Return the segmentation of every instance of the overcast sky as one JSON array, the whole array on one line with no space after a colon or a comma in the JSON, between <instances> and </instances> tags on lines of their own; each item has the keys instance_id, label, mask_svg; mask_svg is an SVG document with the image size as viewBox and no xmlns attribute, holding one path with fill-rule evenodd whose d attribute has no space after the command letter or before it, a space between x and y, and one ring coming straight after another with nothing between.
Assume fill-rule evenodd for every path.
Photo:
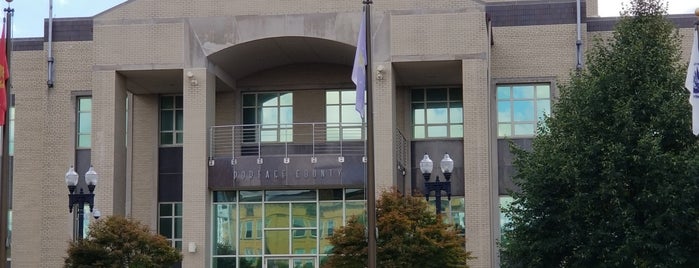
<instances>
[{"instance_id":1,"label":"overcast sky","mask_svg":"<svg viewBox=\"0 0 699 268\"><path fill-rule=\"evenodd\" d=\"M13 26L13 37L43 37L43 26L44 18L48 18L49 14L49 4L50 0L13 0L10 5L14 9ZM53 0L53 11L54 17L86 17L93 16L110 8L127 1L125 0ZM693 0L669 0L669 12L672 14L693 14L695 8L699 8L699 1ZM600 16L618 16L621 9L621 3L628 0L598 0L599 9ZM6 7L7 3L0 2Z\"/></svg>"},{"instance_id":2,"label":"overcast sky","mask_svg":"<svg viewBox=\"0 0 699 268\"><path fill-rule=\"evenodd\" d=\"M668 0L669 7L668 8L668 13L673 14L694 14L694 10L699 7L699 1L693 0ZM610 17L619 16L622 6L622 2L628 5L629 1L627 0L598 0L599 15L603 17Z\"/></svg>"}]
</instances>

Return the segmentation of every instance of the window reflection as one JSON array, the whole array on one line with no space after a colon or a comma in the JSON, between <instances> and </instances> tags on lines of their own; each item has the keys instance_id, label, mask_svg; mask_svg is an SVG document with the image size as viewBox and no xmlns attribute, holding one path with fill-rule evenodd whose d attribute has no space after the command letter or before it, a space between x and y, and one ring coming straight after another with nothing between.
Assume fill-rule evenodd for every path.
<instances>
[{"instance_id":1,"label":"window reflection","mask_svg":"<svg viewBox=\"0 0 699 268\"><path fill-rule=\"evenodd\" d=\"M289 245L290 240L289 237L289 230L266 230L265 233L265 253L270 254L290 254Z\"/></svg>"},{"instance_id":2,"label":"window reflection","mask_svg":"<svg viewBox=\"0 0 699 268\"><path fill-rule=\"evenodd\" d=\"M182 203L178 202L163 202L159 203L158 220L158 233L166 237L172 246L180 250L182 249Z\"/></svg>"},{"instance_id":3,"label":"window reflection","mask_svg":"<svg viewBox=\"0 0 699 268\"><path fill-rule=\"evenodd\" d=\"M215 255L235 255L236 247L235 249L236 241L236 226L235 204L220 204L218 205L214 205L214 212L215 218L213 225L214 237L216 237L215 251Z\"/></svg>"},{"instance_id":4,"label":"window reflection","mask_svg":"<svg viewBox=\"0 0 699 268\"><path fill-rule=\"evenodd\" d=\"M265 204L265 228L289 228L289 204L285 203L281 204L271 204L267 203L269 204Z\"/></svg>"},{"instance_id":5,"label":"window reflection","mask_svg":"<svg viewBox=\"0 0 699 268\"><path fill-rule=\"evenodd\" d=\"M441 138L450 137L454 138L463 137L463 117L462 88L457 87L451 88L416 88L411 90L411 102L413 130L413 138L417 139L432 138Z\"/></svg>"},{"instance_id":6,"label":"window reflection","mask_svg":"<svg viewBox=\"0 0 699 268\"><path fill-rule=\"evenodd\" d=\"M84 96L77 99L78 105L77 109L78 115L77 114L78 122L76 122L77 128L77 148L91 148L91 117L92 119L91 106L92 102L91 100L91 96ZM14 123L14 108L11 108L10 110L11 122L9 123ZM11 131L10 136L11 140L13 140L15 135ZM13 130L15 128L10 128Z\"/></svg>"},{"instance_id":7,"label":"window reflection","mask_svg":"<svg viewBox=\"0 0 699 268\"><path fill-rule=\"evenodd\" d=\"M238 213L239 217L240 238L239 243L240 243L239 248L246 249L243 253L247 255L260 254L262 246L262 235L261 233L263 221L262 216L262 204L258 203L246 204L245 203L240 205L240 209Z\"/></svg>"},{"instance_id":8,"label":"window reflection","mask_svg":"<svg viewBox=\"0 0 699 268\"><path fill-rule=\"evenodd\" d=\"M549 84L534 84L516 85L498 85L496 89L497 103L498 133L498 137L521 136L531 136L536 133L537 123L542 122L543 118L551 114L551 102L550 100L551 92Z\"/></svg>"},{"instance_id":9,"label":"window reflection","mask_svg":"<svg viewBox=\"0 0 699 268\"><path fill-rule=\"evenodd\" d=\"M333 248L328 239L334 233L335 223L338 222L338 223L343 222L343 202L339 201L340 202L321 202L319 205L319 220L320 224L319 228L320 238L320 249L326 249L320 252L326 253L327 249Z\"/></svg>"},{"instance_id":10,"label":"window reflection","mask_svg":"<svg viewBox=\"0 0 699 268\"><path fill-rule=\"evenodd\" d=\"M513 98L518 99L530 99L534 98L534 86L528 85L523 85L519 86L513 86L512 88L512 92Z\"/></svg>"},{"instance_id":11,"label":"window reflection","mask_svg":"<svg viewBox=\"0 0 699 268\"><path fill-rule=\"evenodd\" d=\"M328 254L332 248L328 238L335 233L335 229L341 226L351 217L359 217L361 221L365 221L365 205L363 189L325 189L321 190L281 190L259 191L222 191L213 193L212 215L213 219L212 260L212 267L261 267L261 261L276 263L276 255L285 255L284 260L296 267L314 266L315 262ZM174 214L177 209L172 207L162 209L163 214Z\"/></svg>"},{"instance_id":12,"label":"window reflection","mask_svg":"<svg viewBox=\"0 0 699 268\"><path fill-rule=\"evenodd\" d=\"M516 122L529 121L533 121L537 118L535 118L534 101L513 101L512 103L514 114L514 120L512 120Z\"/></svg>"},{"instance_id":13,"label":"window reflection","mask_svg":"<svg viewBox=\"0 0 699 268\"><path fill-rule=\"evenodd\" d=\"M249 142L253 142L257 141L264 142L288 142L293 140L293 95L289 92L284 92L280 93L243 93L243 123L248 124L259 125L259 129L252 127L246 129L243 135L244 141Z\"/></svg>"},{"instance_id":14,"label":"window reflection","mask_svg":"<svg viewBox=\"0 0 699 268\"><path fill-rule=\"evenodd\" d=\"M183 95L169 95L160 97L160 145L175 145L182 144L183 134Z\"/></svg>"},{"instance_id":15,"label":"window reflection","mask_svg":"<svg viewBox=\"0 0 699 268\"><path fill-rule=\"evenodd\" d=\"M359 114L355 109L356 97L356 90L328 90L326 93L326 123L328 123L326 127L326 140L330 141L351 140L363 140L363 121Z\"/></svg>"},{"instance_id":16,"label":"window reflection","mask_svg":"<svg viewBox=\"0 0 699 268\"><path fill-rule=\"evenodd\" d=\"M514 200L511 196L500 196L499 199L499 221L500 225L501 240L502 240L504 232L508 229L508 224L511 222L511 218L509 217L505 214L505 210L509 208Z\"/></svg>"}]
</instances>

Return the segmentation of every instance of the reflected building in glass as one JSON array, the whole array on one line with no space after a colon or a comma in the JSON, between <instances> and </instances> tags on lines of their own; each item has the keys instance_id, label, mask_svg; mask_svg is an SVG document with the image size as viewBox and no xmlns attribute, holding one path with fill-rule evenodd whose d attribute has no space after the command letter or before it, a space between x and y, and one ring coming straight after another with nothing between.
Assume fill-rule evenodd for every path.
<instances>
[{"instance_id":1,"label":"reflected building in glass","mask_svg":"<svg viewBox=\"0 0 699 268\"><path fill-rule=\"evenodd\" d=\"M45 27L53 38L12 38L11 85L12 210L11 261L13 267L62 267L73 223L65 207L67 197L62 177L70 164L82 175L92 164L100 174L95 206L106 216L123 215L137 219L168 239L185 256L180 267L321 267L332 248L328 239L353 216L365 221L368 191L396 190L404 194L425 193L425 181L418 164L425 154L436 160L447 152L455 162L451 177L451 200L441 199L443 217L464 236L464 247L472 253L471 267L497 267L501 224L509 219L500 216L500 207L510 203L509 191L516 191L509 141L528 149L544 116L551 116L558 93L556 81L567 81L576 64L577 10L576 0L374 1L371 14L372 65L367 68L372 88L372 134L355 108L357 96L351 77L362 16L362 1L288 0L194 0L178 5L166 0L130 0L92 17L55 19ZM608 36L617 18L597 18L597 0L582 1L581 42L588 45L595 36ZM684 47L689 45L694 15L676 15L671 18L679 27ZM46 87L46 55L56 58L54 87ZM376 189L366 189L367 161L373 161ZM438 168L432 171L432 180L445 177ZM86 231L95 219L86 216ZM367 148L367 137L373 137L373 147ZM431 209L437 201L430 197Z\"/></svg>"}]
</instances>

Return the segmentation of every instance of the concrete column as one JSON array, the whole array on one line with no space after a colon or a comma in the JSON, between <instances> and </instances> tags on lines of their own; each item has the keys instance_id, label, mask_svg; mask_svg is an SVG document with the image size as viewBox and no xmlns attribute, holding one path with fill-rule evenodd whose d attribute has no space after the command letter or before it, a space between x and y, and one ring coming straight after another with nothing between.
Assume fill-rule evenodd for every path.
<instances>
[{"instance_id":1,"label":"concrete column","mask_svg":"<svg viewBox=\"0 0 699 268\"><path fill-rule=\"evenodd\" d=\"M95 192L95 207L101 211L103 216L125 215L125 193L126 187L125 183L126 171L126 83L125 78L114 71L98 71L93 73L93 82L95 86L92 95L92 146L91 163L100 177Z\"/></svg>"},{"instance_id":2,"label":"concrete column","mask_svg":"<svg viewBox=\"0 0 699 268\"><path fill-rule=\"evenodd\" d=\"M491 267L494 263L491 252L494 242L492 238L493 223L491 215L493 206L491 197L493 185L491 163L491 155L490 144L492 135L489 118L490 112L488 75L488 62L486 58L480 59L470 59L462 61L463 82L464 143L464 168L466 236L466 248L476 259L469 261L470 267Z\"/></svg>"},{"instance_id":3,"label":"concrete column","mask_svg":"<svg viewBox=\"0 0 699 268\"><path fill-rule=\"evenodd\" d=\"M208 169L209 128L215 119L215 76L208 72L206 68L184 69L183 75L184 125L183 161L183 252L184 258L182 267L209 267L210 248L209 241L210 227L207 223L210 218L210 208L211 200L210 193L207 187ZM190 242L196 246L196 252L188 252Z\"/></svg>"}]
</instances>

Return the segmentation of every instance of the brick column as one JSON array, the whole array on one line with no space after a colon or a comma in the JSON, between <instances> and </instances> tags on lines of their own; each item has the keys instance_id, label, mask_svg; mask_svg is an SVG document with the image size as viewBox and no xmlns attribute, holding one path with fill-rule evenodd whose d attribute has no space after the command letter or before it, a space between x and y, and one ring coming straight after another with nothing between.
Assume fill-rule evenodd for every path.
<instances>
[{"instance_id":1,"label":"brick column","mask_svg":"<svg viewBox=\"0 0 699 268\"><path fill-rule=\"evenodd\" d=\"M208 131L215 117L215 76L203 68L185 69L183 73L184 125L183 164L183 252L184 258L182 267L208 267L210 253L209 238L210 228L208 223L210 218L210 207L211 200L209 191L207 187L208 169ZM189 243L195 243L197 252L188 252ZM187 76L188 71L192 73L192 77Z\"/></svg>"},{"instance_id":2,"label":"brick column","mask_svg":"<svg viewBox=\"0 0 699 268\"><path fill-rule=\"evenodd\" d=\"M373 110L374 144L375 182L377 198L380 197L381 191L388 190L398 185L396 179L396 165L394 140L394 132L396 128L395 101L395 88L391 73L390 62L386 63L374 63L373 72L368 75L372 75L373 89ZM384 65L383 79L377 80L376 70L378 65Z\"/></svg>"},{"instance_id":3,"label":"brick column","mask_svg":"<svg viewBox=\"0 0 699 268\"><path fill-rule=\"evenodd\" d=\"M130 118L134 119L130 123L132 138L130 141L130 146L132 153L131 165L132 171L131 176L131 217L138 220L147 225L154 231L157 230L157 199L158 193L157 189L158 173L158 152L159 100L158 95L152 94L146 95L133 95L133 104Z\"/></svg>"},{"instance_id":4,"label":"brick column","mask_svg":"<svg viewBox=\"0 0 699 268\"><path fill-rule=\"evenodd\" d=\"M488 63L486 58L480 59L470 59L462 61L463 80L464 146L464 166L466 237L466 247L476 259L469 261L470 267L491 267L494 263L492 259L492 250L494 242L492 238L493 227L492 212L492 188L494 187L492 178L490 141L492 134L489 120L490 108L488 79L487 75Z\"/></svg>"}]
</instances>

